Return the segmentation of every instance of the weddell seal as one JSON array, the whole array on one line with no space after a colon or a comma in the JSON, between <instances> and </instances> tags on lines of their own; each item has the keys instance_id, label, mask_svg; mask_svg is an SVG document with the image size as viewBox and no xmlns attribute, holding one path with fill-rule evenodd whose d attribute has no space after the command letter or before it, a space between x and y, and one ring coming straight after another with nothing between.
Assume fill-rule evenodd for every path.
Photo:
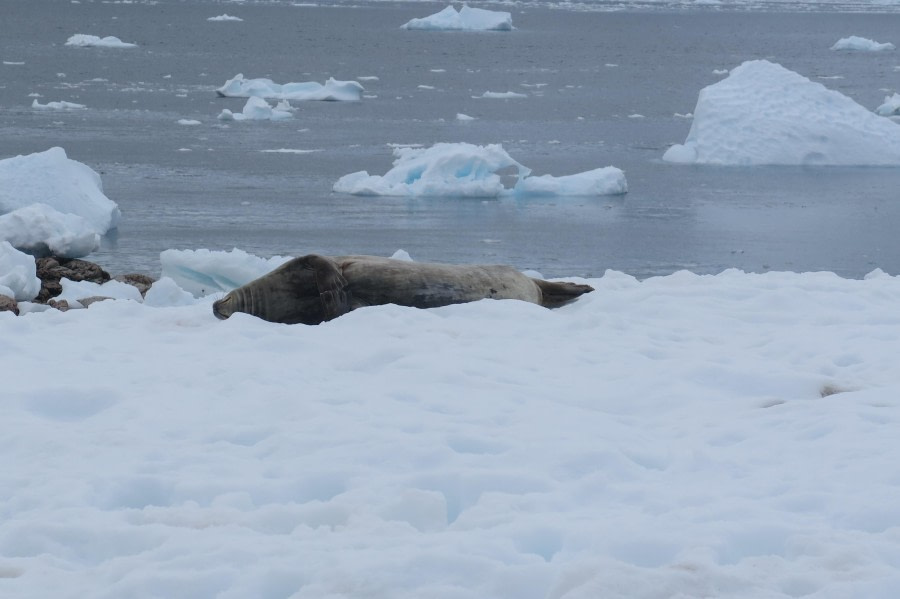
<instances>
[{"instance_id":1,"label":"weddell seal","mask_svg":"<svg viewBox=\"0 0 900 599\"><path fill-rule=\"evenodd\" d=\"M487 299L517 299L553 308L569 302L594 289L589 285L534 279L509 266L495 265L455 265L413 262L372 256L340 256L332 257L313 254L293 259L267 274L241 287L235 289L213 304L213 314L223 320L237 312L244 312L272 322L291 324L299 323L312 325L333 319L357 308L368 306L390 304L419 308L430 308Z\"/></svg>"}]
</instances>

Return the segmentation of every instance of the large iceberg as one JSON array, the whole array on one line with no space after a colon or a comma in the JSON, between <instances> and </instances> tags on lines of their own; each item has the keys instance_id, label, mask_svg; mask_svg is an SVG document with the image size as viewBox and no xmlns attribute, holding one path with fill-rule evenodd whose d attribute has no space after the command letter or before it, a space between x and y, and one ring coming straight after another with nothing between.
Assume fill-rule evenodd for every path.
<instances>
[{"instance_id":1,"label":"large iceberg","mask_svg":"<svg viewBox=\"0 0 900 599\"><path fill-rule=\"evenodd\" d=\"M269 105L267 101L259 97L249 97L241 113L233 113L230 109L225 109L219 114L217 118L223 121L260 120L281 120L293 118L290 105L285 101L279 102L274 108Z\"/></svg>"},{"instance_id":2,"label":"large iceberg","mask_svg":"<svg viewBox=\"0 0 900 599\"><path fill-rule=\"evenodd\" d=\"M870 39L857 36L851 36L838 40L831 48L832 51L845 50L867 52L876 52L894 50L895 46L891 43L880 43Z\"/></svg>"},{"instance_id":3,"label":"large iceberg","mask_svg":"<svg viewBox=\"0 0 900 599\"><path fill-rule=\"evenodd\" d=\"M256 256L239 249L228 251L211 251L207 249L189 250L168 249L160 253L161 277L170 279L181 289L197 297L226 292L243 285L271 271L292 258L277 256L266 259Z\"/></svg>"},{"instance_id":4,"label":"large iceberg","mask_svg":"<svg viewBox=\"0 0 900 599\"><path fill-rule=\"evenodd\" d=\"M441 11L425 18L415 18L402 25L400 28L414 30L433 30L456 31L462 30L473 31L508 31L513 29L511 16L508 12L471 8L465 5L458 11L450 5Z\"/></svg>"},{"instance_id":5,"label":"large iceberg","mask_svg":"<svg viewBox=\"0 0 900 599\"><path fill-rule=\"evenodd\" d=\"M664 153L663 160L679 163L731 165L813 165L900 166L900 125L877 115L846 96L776 64L763 60L747 61L733 70L728 77L701 90L694 112L694 119L685 143L673 145Z\"/></svg>"},{"instance_id":6,"label":"large iceberg","mask_svg":"<svg viewBox=\"0 0 900 599\"><path fill-rule=\"evenodd\" d=\"M384 176L370 175L365 170L343 176L333 186L334 192L358 195L424 197L497 197L503 195L599 195L626 193L627 189L624 173L613 166L564 177L529 177L531 170L513 159L500 144L481 146L465 143L439 143L427 148L398 147L394 149L394 166ZM500 171L505 169L515 172L516 182L510 189L505 186Z\"/></svg>"},{"instance_id":7,"label":"large iceberg","mask_svg":"<svg viewBox=\"0 0 900 599\"><path fill-rule=\"evenodd\" d=\"M36 277L36 264L34 258L15 249L11 244L5 241L0 241L0 295L12 297L18 301L30 301L38 295L42 282Z\"/></svg>"},{"instance_id":8,"label":"large iceberg","mask_svg":"<svg viewBox=\"0 0 900 599\"><path fill-rule=\"evenodd\" d=\"M80 257L95 249L98 237L117 226L121 215L117 204L103 194L100 176L88 166L68 158L63 148L55 147L43 152L0 160L0 237L29 250L39 252L49 250L66 257Z\"/></svg>"},{"instance_id":9,"label":"large iceberg","mask_svg":"<svg viewBox=\"0 0 900 599\"><path fill-rule=\"evenodd\" d=\"M123 48L134 48L138 44L124 42L116 36L107 36L102 38L92 35L76 34L67 39L66 46L90 47Z\"/></svg>"},{"instance_id":10,"label":"large iceberg","mask_svg":"<svg viewBox=\"0 0 900 599\"><path fill-rule=\"evenodd\" d=\"M309 82L278 84L269 79L244 79L243 74L238 74L216 90L218 95L224 97L257 97L269 99L304 101L360 101L364 87L356 81L338 81L333 78L329 78L324 85L316 82Z\"/></svg>"}]
</instances>

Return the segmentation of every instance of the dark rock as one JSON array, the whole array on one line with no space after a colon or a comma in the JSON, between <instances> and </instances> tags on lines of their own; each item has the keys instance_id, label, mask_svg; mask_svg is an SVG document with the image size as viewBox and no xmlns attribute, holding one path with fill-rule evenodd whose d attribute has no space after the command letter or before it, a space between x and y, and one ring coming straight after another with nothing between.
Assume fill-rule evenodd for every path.
<instances>
[{"instance_id":1,"label":"dark rock","mask_svg":"<svg viewBox=\"0 0 900 599\"><path fill-rule=\"evenodd\" d=\"M65 278L75 281L88 281L101 284L110 280L111 276L97 264L79 259L71 259L54 256L36 258L37 277L41 280L42 285L36 301L42 303L46 303L52 298L60 294L62 290L60 279Z\"/></svg>"},{"instance_id":2,"label":"dark rock","mask_svg":"<svg viewBox=\"0 0 900 599\"><path fill-rule=\"evenodd\" d=\"M155 281L153 278L147 275L138 273L127 273L129 274L118 275L114 277L114 280L135 286L140 292L143 297Z\"/></svg>"},{"instance_id":3,"label":"dark rock","mask_svg":"<svg viewBox=\"0 0 900 599\"><path fill-rule=\"evenodd\" d=\"M14 314L18 316L20 312L19 311L18 305L15 299L4 295L0 295L0 312L9 311L13 312Z\"/></svg>"},{"instance_id":4,"label":"dark rock","mask_svg":"<svg viewBox=\"0 0 900 599\"><path fill-rule=\"evenodd\" d=\"M114 299L108 296L89 296L91 297L80 298L77 300L84 308L88 308L92 304L101 301Z\"/></svg>"}]
</instances>

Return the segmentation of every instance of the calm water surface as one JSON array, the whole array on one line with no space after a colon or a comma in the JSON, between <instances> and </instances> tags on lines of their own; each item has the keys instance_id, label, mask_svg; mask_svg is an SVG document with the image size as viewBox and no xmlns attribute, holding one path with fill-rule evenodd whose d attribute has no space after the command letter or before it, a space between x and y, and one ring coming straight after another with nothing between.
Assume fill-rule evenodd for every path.
<instances>
[{"instance_id":1,"label":"calm water surface","mask_svg":"<svg viewBox=\"0 0 900 599\"><path fill-rule=\"evenodd\" d=\"M93 257L113 272L159 272L159 252L168 248L242 249L263 256L317 252L389 254L402 247L418 260L507 263L551 276L598 276L611 267L643 278L684 269L711 274L733 266L746 270L827 270L858 278L877 267L900 275L900 168L721 168L669 165L660 160L668 145L683 142L691 122L674 114L692 112L699 89L722 78L712 71L731 68L748 59L768 58L848 95L870 109L900 87L900 57L896 52L848 54L828 51L835 40L852 34L900 44L900 15L715 11L571 12L541 8L510 9L517 30L510 33L441 33L400 31L403 22L441 9L437 4L382 4L342 7L166 1L151 5L33 0L0 5L0 158L59 147L101 173L106 194L120 205L124 221ZM512 200L362 198L332 194L331 185L342 175L359 170L382 175L392 164L391 144L498 143L537 174L565 175L611 164L625 170L631 191L623 197ZM224 107L239 112L245 100L217 98L213 90L238 73L280 82L362 78L368 96L360 103L298 103L293 121L222 124L215 118ZM63 43L75 33L117 37L140 45L132 50L70 48ZM42 113L31 110L32 94L40 94L39 102L68 101L87 105L87 111ZM487 91L527 93L525 99L493 100L474 98ZM206 21L225 12L245 19L239 23ZM200 120L200 126L178 125L179 118ZM456 121L457 112L476 117L475 122ZM277 149L304 150L308 153L270 153Z\"/></svg>"}]
</instances>

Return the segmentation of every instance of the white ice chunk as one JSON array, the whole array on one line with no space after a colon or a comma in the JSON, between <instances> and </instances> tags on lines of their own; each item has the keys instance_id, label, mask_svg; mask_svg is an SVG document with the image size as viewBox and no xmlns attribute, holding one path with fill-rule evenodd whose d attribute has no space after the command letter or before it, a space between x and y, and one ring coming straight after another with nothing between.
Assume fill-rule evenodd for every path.
<instances>
[{"instance_id":1,"label":"white ice chunk","mask_svg":"<svg viewBox=\"0 0 900 599\"><path fill-rule=\"evenodd\" d=\"M883 116L887 116L900 115L900 94L895 93L891 96L886 96L884 103L875 109L876 113Z\"/></svg>"},{"instance_id":2,"label":"white ice chunk","mask_svg":"<svg viewBox=\"0 0 900 599\"><path fill-rule=\"evenodd\" d=\"M169 277L162 277L152 285L145 295L143 303L148 306L157 307L169 307L191 305L198 302L192 294L178 286L176 282Z\"/></svg>"},{"instance_id":3,"label":"white ice chunk","mask_svg":"<svg viewBox=\"0 0 900 599\"><path fill-rule=\"evenodd\" d=\"M267 259L255 256L238 249L230 251L211 251L207 249L189 250L178 250L170 249L162 252L160 256L162 276L170 278L182 289L197 297L229 291L265 274L291 259L290 257L277 256Z\"/></svg>"},{"instance_id":4,"label":"white ice chunk","mask_svg":"<svg viewBox=\"0 0 900 599\"><path fill-rule=\"evenodd\" d=\"M58 111L73 110L86 109L85 105L63 101L57 102L49 102L45 104L40 104L36 98L32 104L32 109L43 111Z\"/></svg>"},{"instance_id":5,"label":"white ice chunk","mask_svg":"<svg viewBox=\"0 0 900 599\"><path fill-rule=\"evenodd\" d=\"M88 47L123 48L132 48L137 46L137 44L124 42L116 36L109 36L101 38L93 35L77 34L69 37L65 45L69 46Z\"/></svg>"},{"instance_id":6,"label":"white ice chunk","mask_svg":"<svg viewBox=\"0 0 900 599\"><path fill-rule=\"evenodd\" d=\"M259 97L249 97L241 113L234 113L228 109L224 109L217 118L222 121L263 120L281 120L288 119L293 117L289 104L285 101L281 102L273 108L269 105L267 101Z\"/></svg>"},{"instance_id":7,"label":"white ice chunk","mask_svg":"<svg viewBox=\"0 0 900 599\"><path fill-rule=\"evenodd\" d=\"M134 286L120 281L112 280L100 284L89 281L73 281L62 277L60 281L63 291L54 299L67 301L71 307L79 307L73 304L82 299L93 297L103 297L120 300L133 300L139 302L143 301L140 291Z\"/></svg>"},{"instance_id":8,"label":"white ice chunk","mask_svg":"<svg viewBox=\"0 0 900 599\"><path fill-rule=\"evenodd\" d=\"M610 195L623 194L627 192L627 183L625 175L621 169L610 166L572 175L555 177L550 175L536 176L529 176L520 180L513 190L518 195L590 196L597 195Z\"/></svg>"},{"instance_id":9,"label":"white ice chunk","mask_svg":"<svg viewBox=\"0 0 900 599\"><path fill-rule=\"evenodd\" d=\"M481 146L465 143L439 143L428 148L394 147L395 165L383 176L371 175L363 170L340 177L333 187L334 192L358 195L423 197L497 197L503 195L601 195L626 193L627 185L623 172L613 166L562 177L545 176L529 177L530 169L516 161L498 144ZM511 187L504 186L501 170L515 171L516 181Z\"/></svg>"},{"instance_id":10,"label":"white ice chunk","mask_svg":"<svg viewBox=\"0 0 900 599\"><path fill-rule=\"evenodd\" d=\"M831 50L844 50L868 52L874 52L894 50L895 46L891 43L880 43L867 38L856 36L851 36L838 40L831 48Z\"/></svg>"},{"instance_id":11,"label":"white ice chunk","mask_svg":"<svg viewBox=\"0 0 900 599\"><path fill-rule=\"evenodd\" d=\"M360 101L364 87L356 81L338 81L333 78L329 78L324 85L316 82L310 82L278 84L269 79L244 79L242 74L238 74L217 90L218 95L224 97L257 97L271 99L303 101Z\"/></svg>"},{"instance_id":12,"label":"white ice chunk","mask_svg":"<svg viewBox=\"0 0 900 599\"><path fill-rule=\"evenodd\" d=\"M40 203L33 203L0 216L0 240L5 240L15 247L36 255L54 254L62 257L79 258L90 254L99 247L100 236L87 220L76 214L59 212L50 206Z\"/></svg>"},{"instance_id":13,"label":"white ice chunk","mask_svg":"<svg viewBox=\"0 0 900 599\"><path fill-rule=\"evenodd\" d=\"M9 243L5 241L0 241L0 295L6 295L20 301L28 301L34 299L40 291L41 282L36 275L36 264L33 257L17 250Z\"/></svg>"},{"instance_id":14,"label":"white ice chunk","mask_svg":"<svg viewBox=\"0 0 900 599\"><path fill-rule=\"evenodd\" d=\"M400 27L408 30L482 31L492 30L497 31L508 31L513 29L511 14L503 11L493 11L475 8L471 8L464 4L462 8L458 11L451 5L437 13L423 18L414 18Z\"/></svg>"},{"instance_id":15,"label":"white ice chunk","mask_svg":"<svg viewBox=\"0 0 900 599\"><path fill-rule=\"evenodd\" d=\"M241 22L244 20L238 17L229 15L227 13L218 16L207 18L207 21L218 22Z\"/></svg>"},{"instance_id":16,"label":"white ice chunk","mask_svg":"<svg viewBox=\"0 0 900 599\"><path fill-rule=\"evenodd\" d=\"M900 165L900 125L878 116L846 96L774 63L763 60L747 61L733 70L728 77L701 90L698 98L690 131L684 144L675 144L664 154L663 159L671 162L728 165Z\"/></svg>"},{"instance_id":17,"label":"white ice chunk","mask_svg":"<svg viewBox=\"0 0 900 599\"><path fill-rule=\"evenodd\" d=\"M62 148L56 147L42 152L0 160L0 215L36 203L43 203L64 214L75 214L86 220L95 232L102 235L118 225L121 215L117 204L104 195L100 175L83 163L69 159Z\"/></svg>"}]
</instances>

